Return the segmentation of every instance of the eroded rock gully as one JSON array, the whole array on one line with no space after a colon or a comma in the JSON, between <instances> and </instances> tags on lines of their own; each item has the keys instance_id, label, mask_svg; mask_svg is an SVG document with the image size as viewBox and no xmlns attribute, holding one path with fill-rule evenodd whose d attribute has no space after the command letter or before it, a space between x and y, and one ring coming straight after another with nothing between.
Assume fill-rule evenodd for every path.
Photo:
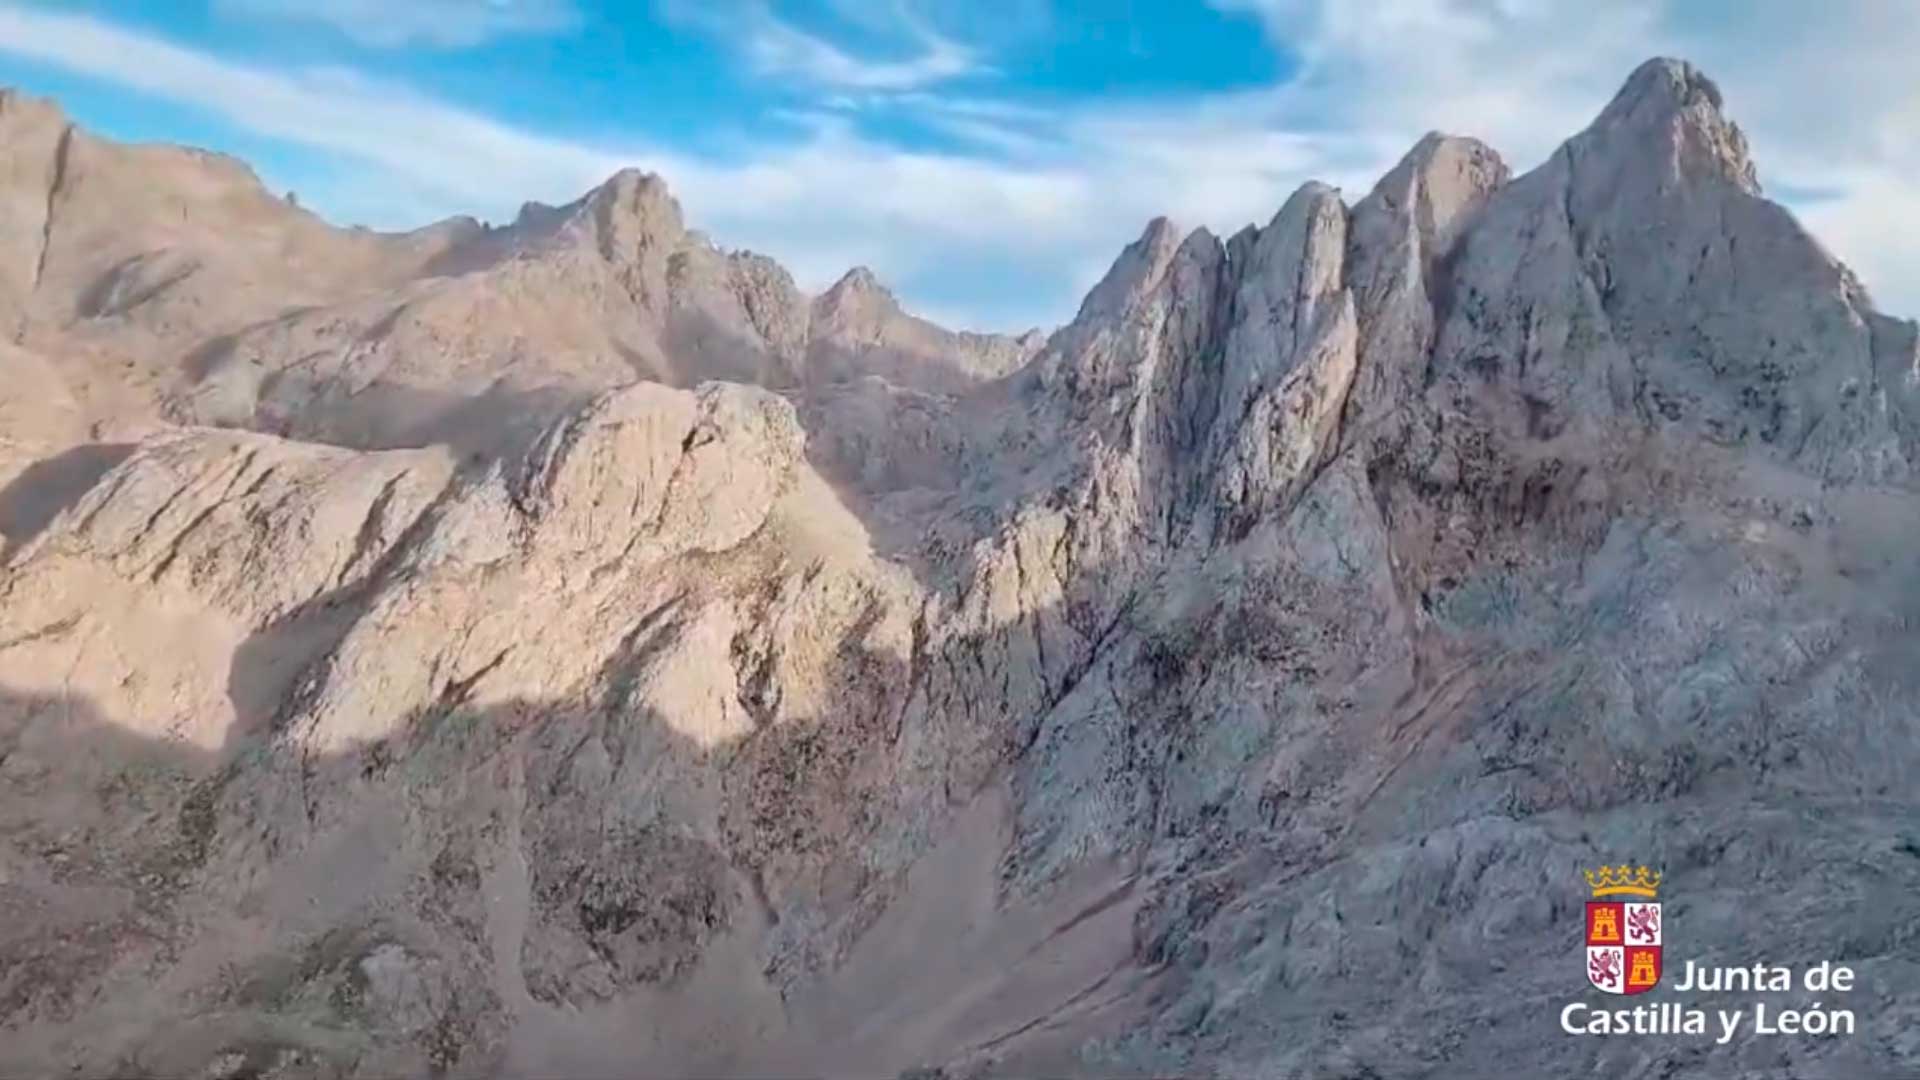
<instances>
[{"instance_id":1,"label":"eroded rock gully","mask_svg":"<svg viewBox=\"0 0 1920 1080\"><path fill-rule=\"evenodd\" d=\"M658 179L625 172L570 207L531 206L505 228L457 220L404 236L337 231L265 193L239 163L198 152L106 144L28 98L1 96L4 362L0 512L0 1071L26 1075L1469 1075L1510 1070L1638 1076L1761 1068L1853 1077L1915 1069L1920 663L1915 325L1877 313L1858 282L1761 191L1714 85L1684 63L1654 60L1544 166L1517 178L1481 143L1431 135L1356 204L1315 183L1230 240L1152 222L1064 327L1045 338L953 334L911 317L863 270L809 299L777 265L690 234ZM1846 961L1860 972L1857 1037L1723 1046L1560 1038L1548 1006L1578 993L1579 867L1627 857L1665 868L1673 947L1691 955Z\"/></svg>"}]
</instances>

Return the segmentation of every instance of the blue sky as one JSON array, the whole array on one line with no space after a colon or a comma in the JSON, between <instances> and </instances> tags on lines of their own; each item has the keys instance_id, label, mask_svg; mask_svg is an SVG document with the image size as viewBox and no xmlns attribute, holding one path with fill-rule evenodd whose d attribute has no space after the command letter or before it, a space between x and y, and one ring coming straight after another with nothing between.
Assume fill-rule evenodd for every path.
<instances>
[{"instance_id":1,"label":"blue sky","mask_svg":"<svg viewBox=\"0 0 1920 1080\"><path fill-rule=\"evenodd\" d=\"M1634 65L1655 53L1692 58L1717 79L1753 141L1763 180L1899 314L1920 312L1920 85L1907 74L1920 29L1897 0L1816 6L1788 0L1371 0L629 0L196 0L0 4L0 81L59 99L79 121L115 138L188 142L245 156L267 180L335 221L402 229L458 212L502 221L526 199L565 202L626 164L662 172L696 224L721 244L772 253L816 290L856 263L871 266L914 308L950 324L1009 330L1062 321L1118 250L1155 214L1227 232L1269 217L1300 182L1322 178L1356 198L1425 130L1480 135L1524 169L1589 120Z\"/></svg>"}]
</instances>

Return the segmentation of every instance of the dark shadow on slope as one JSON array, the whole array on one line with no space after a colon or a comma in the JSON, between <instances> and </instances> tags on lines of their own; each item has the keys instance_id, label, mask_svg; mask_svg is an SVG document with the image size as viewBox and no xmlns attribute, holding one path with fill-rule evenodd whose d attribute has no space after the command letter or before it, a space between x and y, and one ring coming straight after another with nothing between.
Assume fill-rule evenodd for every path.
<instances>
[{"instance_id":1,"label":"dark shadow on slope","mask_svg":"<svg viewBox=\"0 0 1920 1080\"><path fill-rule=\"evenodd\" d=\"M997 1055L1039 1045L1058 1049L1132 994L1137 980L1113 967L1086 973L1092 956L1131 969L1131 912L1104 890L1097 904L1053 916L1030 911L1008 939L977 940L945 960L976 985L1027 989L949 1002L930 958L892 969L897 942L866 962L858 991L834 989L834 974L889 911L907 887L867 854L889 822L920 821L930 844L951 828L945 823L1018 756L1033 721L1072 675L1054 671L1039 699L1011 707L973 698L958 674L980 641L951 641L938 657L902 656L846 644L828 666L829 697L808 717L778 719L777 661L735 641L738 708L752 724L744 735L703 746L636 702L652 661L694 623L702 601L682 595L637 620L581 698L470 705L476 673L450 681L437 702L398 720L388 736L341 755L308 759L275 740L299 730L302 704L288 693L337 647L393 566L370 573L365 593L327 594L246 642L234 657L229 686L239 718L219 759L234 765L223 799L236 829L264 828L267 848L296 853L308 839L305 826L283 836L245 807L282 802L296 789L308 817L337 825L387 800L413 808L382 845L412 851L414 876L433 890L425 920L451 921L463 949L485 952L488 915L479 893L501 825L462 821L459 805L515 790L527 898L518 974L537 1020L510 1049L518 1072L627 1076L638 1061L673 1074L761 1073L780 1053L826 1054L863 1030L860 1018L889 1007L915 1023L938 1015L936 1034L861 1043L900 1067L954 1060L989 1044ZM700 966L729 934L748 934L755 944L750 964L722 976L738 982L739 1000L700 1001L690 988ZM977 890L990 910L1003 890L1006 835L996 831L954 887ZM807 1019L752 1017L752 1003L768 994L842 1003ZM785 1043L699 1036L762 1022L774 1023ZM640 1023L615 1003L640 994L667 1018ZM820 1057L823 1075L869 1059ZM466 1055L491 1053L483 1037L469 1034ZM796 914L808 933L773 930ZM1036 950L1072 964L1024 960ZM991 954L1007 971L975 970ZM685 864L666 884L659 867ZM355 870L343 889L375 876ZM965 704L934 708L925 695ZM1026 635L1026 623L996 633Z\"/></svg>"},{"instance_id":2,"label":"dark shadow on slope","mask_svg":"<svg viewBox=\"0 0 1920 1080\"><path fill-rule=\"evenodd\" d=\"M107 318L125 313L162 295L198 272L201 264L194 256L163 249L130 256L108 269L87 286L76 301L76 314L83 319Z\"/></svg>"},{"instance_id":3,"label":"dark shadow on slope","mask_svg":"<svg viewBox=\"0 0 1920 1080\"><path fill-rule=\"evenodd\" d=\"M879 871L869 856L874 831L904 812L926 821L936 842L1010 749L990 733L973 763L901 761L900 725L913 681L907 659L849 647L834 663L835 704L812 717L760 723L741 738L703 746L633 700L647 663L682 630L672 606L640 622L580 699L470 704L471 676L395 723L388 736L333 755L304 752L291 727L237 724L217 754L129 734L81 700L0 694L0 762L12 783L0 798L0 860L19 852L0 897L32 901L0 936L1 960L52 928L44 900L61 893L61 945L0 966L37 980L0 979L0 1028L10 1029L1 1072L197 1076L222 1061L266 1073L303 1059L323 1074L763 1075L780 1062L815 1061L819 1075L868 1064L884 1073L960 1059L981 1047L1064 1046L1089 1018L1132 991L1130 916L1110 892L1018 909L1002 929L966 912L997 909L1003 824L967 835L959 864L934 860L920 885ZM328 599L248 642L256 714L308 658L331 649L350 616ZM365 971L402 955L431 1010L379 999ZM524 919L523 937L506 963L525 1000L499 998L496 906L502 899ZM506 829L519 836L520 885L498 877ZM108 970L132 956L153 974L137 983L109 984ZM250 926L245 944L224 936L238 894ZM805 918L810 934L775 933L784 912ZM891 1009L902 1023L875 1034L870 1019ZM86 908L87 889L111 891L111 907ZM110 1038L96 1034L103 1009L119 1015ZM185 966L192 955L226 956L217 968Z\"/></svg>"},{"instance_id":4,"label":"dark shadow on slope","mask_svg":"<svg viewBox=\"0 0 1920 1080\"><path fill-rule=\"evenodd\" d=\"M85 1020L115 964L165 964L176 896L187 883L213 821L205 814L181 811L214 767L213 756L191 747L145 738L110 724L86 698L0 689L0 890L0 1072L9 1075L107 1075L105 1062L84 1070L92 1050Z\"/></svg>"},{"instance_id":5,"label":"dark shadow on slope","mask_svg":"<svg viewBox=\"0 0 1920 1080\"><path fill-rule=\"evenodd\" d=\"M589 401L598 392L594 388L561 383L523 388L500 378L478 392L432 389L378 381L351 393L329 380L313 380L295 372L278 372L268 380L248 428L299 440L372 451L447 445L464 463L489 462L523 454L550 424ZM296 414L286 415L273 404L287 399L305 403Z\"/></svg>"},{"instance_id":6,"label":"dark shadow on slope","mask_svg":"<svg viewBox=\"0 0 1920 1080\"><path fill-rule=\"evenodd\" d=\"M366 601L363 588L326 593L249 637L236 649L229 671L227 690L235 714L228 740L229 747L269 727L311 664L330 654L351 630L355 622L364 614Z\"/></svg>"},{"instance_id":7,"label":"dark shadow on slope","mask_svg":"<svg viewBox=\"0 0 1920 1080\"><path fill-rule=\"evenodd\" d=\"M1038 766L1056 747L1024 738L1059 696L1004 712L958 673L988 654L1012 661L1022 623L912 659L850 648L834 661L833 696L815 716L771 722L759 668L742 667L740 705L757 721L745 736L703 747L636 701L649 664L692 616L671 604L636 623L585 692L567 700L472 703L470 674L373 743L313 757L260 731L237 732L219 771L151 789L148 837L209 882L262 880L327 915L332 927L242 955L229 982L214 984L92 1071L194 1074L220 1054L254 1055L263 1071L292 1052L364 1072L421 1073L442 1065L514 1075L761 1074L769 1047L825 1076L848 1072L845 1046L870 1046L875 1071L963 1062L1021 1028L1070 1044L1093 1024L1075 1002L1104 1002L1144 968L1165 974L1136 1033L1142 1053L1246 1054L1251 1031L1318 1064L1354 1060L1388 1076L1431 1071L1425 1039L1384 1039L1383 1032L1466 1032L1455 1045L1511 1061L1544 1062L1531 1024L1485 1028L1474 1018L1580 990L1571 964L1579 860L1649 859L1674 871L1676 922L1697 954L1741 955L1804 921L1793 957L1894 960L1911 927L1919 863L1893 846L1899 829L1920 824L1911 800L1892 791L1805 790L1828 774L1814 754L1735 761L1740 799L1693 784L1691 770L1631 730L1625 743L1600 737L1608 703L1532 677L1551 656L1440 679L1413 700L1328 715L1273 747L1308 770L1260 769L1280 785L1225 785L1220 800L1179 819L1158 809L1228 717L1195 714L1190 691L1245 651L1276 680L1296 658L1261 654L1308 630L1251 610L1136 660L1165 684L1069 727L1116 747L1091 765L1113 790L1145 792L1137 837L1170 858L1140 889L1160 893L1126 929L1125 968L1061 988L1035 980L1048 955L1016 934L1002 970L980 984L965 952L989 957L999 938L966 937L938 906L918 925L908 886L877 873L864 853L888 823L918 817L951 831L954 810L1010 762L1038 787L1064 782ZM449 1007L420 1025L368 1001L360 964L392 947L436 962L418 968ZM490 998L498 940L488 906L509 834L524 865L524 933L509 960L527 1000ZM1823 750L1853 761L1914 761L1914 738L1886 711L1852 748L1828 735ZM850 968L875 926L897 914L920 947ZM109 931L92 924L60 962L75 971L102 970ZM1603 1045L1571 1039L1550 1053L1559 1071L1590 1071ZM1096 901L1044 921L1064 937L1110 912ZM1836 1045L1860 1076L1886 1061L1863 1040ZM1773 887L1803 863L1818 870L1818 892ZM872 1034L878 1017L924 1041L902 1048ZM372 1036L383 1058L324 1038L340 1030ZM722 965L720 998L699 997L704 961ZM1860 915L1842 922L1807 918L1816 899ZM970 1008L943 1013L957 985L982 994ZM950 881L965 890L987 875L963 860ZM1708 746L1741 750L1745 734L1721 728ZM67 772L67 792L99 790L93 774ZM1368 1035L1355 1043L1326 1022L1339 1014ZM1293 583L1277 579L1262 605L1298 595ZM1022 1021L1004 1024L1006 1002L1032 1003ZM753 1030L796 1038L795 1047L744 1037ZM1653 606L1665 591L1616 583ZM734 933L756 942L744 955L723 952ZM262 654L285 646L272 633L251 644ZM1111 805L1096 784L1075 801ZM913 699L940 686L940 710ZM1049 1075L1086 1063L1050 1058ZM1796 735L1759 728L1782 747ZM906 785L925 801L889 797Z\"/></svg>"},{"instance_id":8,"label":"dark shadow on slope","mask_svg":"<svg viewBox=\"0 0 1920 1080\"><path fill-rule=\"evenodd\" d=\"M132 454L135 445L120 443L90 443L77 446L35 463L24 470L0 492L0 550L10 550L26 544L41 533L60 512L75 502L105 474Z\"/></svg>"},{"instance_id":9,"label":"dark shadow on slope","mask_svg":"<svg viewBox=\"0 0 1920 1080\"><path fill-rule=\"evenodd\" d=\"M678 385L690 387L706 381L734 381L788 394L802 389L807 379L803 356L782 357L757 336L744 334L697 307L676 304L668 314L663 347L674 368L673 381ZM644 377L647 373L636 369Z\"/></svg>"},{"instance_id":10,"label":"dark shadow on slope","mask_svg":"<svg viewBox=\"0 0 1920 1080\"><path fill-rule=\"evenodd\" d=\"M235 650L229 666L227 689L235 716L226 740L228 750L270 729L276 720L283 720L300 681L312 665L331 656L422 537L429 535L438 523L444 506L461 495L475 476L484 474L487 464L483 458L459 463L445 486L358 581L317 595L248 637Z\"/></svg>"},{"instance_id":11,"label":"dark shadow on slope","mask_svg":"<svg viewBox=\"0 0 1920 1080\"><path fill-rule=\"evenodd\" d=\"M290 306L270 317L246 326L242 329L210 337L185 353L180 360L180 367L189 384L198 384L233 360L238 344L250 335L268 328L291 323L319 309L315 304Z\"/></svg>"},{"instance_id":12,"label":"dark shadow on slope","mask_svg":"<svg viewBox=\"0 0 1920 1080\"><path fill-rule=\"evenodd\" d=\"M423 418L400 426L387 437L370 439L363 449L392 449L445 444L466 461L484 461L521 456L560 417L582 407L598 393L594 388L561 384L525 388L512 386L502 378L475 397L395 386L381 387L382 410L396 416L416 415Z\"/></svg>"},{"instance_id":13,"label":"dark shadow on slope","mask_svg":"<svg viewBox=\"0 0 1920 1080\"><path fill-rule=\"evenodd\" d=\"M181 368L189 384L197 384L231 361L241 336L245 331L214 336L190 350L181 358Z\"/></svg>"},{"instance_id":14,"label":"dark shadow on slope","mask_svg":"<svg viewBox=\"0 0 1920 1080\"><path fill-rule=\"evenodd\" d=\"M1082 463L1079 447L1065 437L1056 420L1035 402L1040 389L1029 367L954 397L901 387L874 375L812 387L794 402L807 434L807 462L866 527L877 555L908 567L926 588L949 589L956 583L940 564L1005 525L1022 504L1055 502L1066 494L1060 482ZM974 568L965 560L953 567L963 581Z\"/></svg>"}]
</instances>

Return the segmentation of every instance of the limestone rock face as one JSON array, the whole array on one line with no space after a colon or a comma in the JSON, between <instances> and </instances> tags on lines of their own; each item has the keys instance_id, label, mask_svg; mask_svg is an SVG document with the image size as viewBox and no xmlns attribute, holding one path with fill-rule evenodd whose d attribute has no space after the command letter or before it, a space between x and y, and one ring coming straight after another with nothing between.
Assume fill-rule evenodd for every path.
<instances>
[{"instance_id":1,"label":"limestone rock face","mask_svg":"<svg viewBox=\"0 0 1920 1080\"><path fill-rule=\"evenodd\" d=\"M506 227L456 221L402 237L335 231L261 191L238 164L185 151L114 148L17 95L0 96L0 308L17 324L0 411L0 1072L34 1075L1459 1075L1898 1074L1920 1068L1915 1025L1920 674L1917 328L1874 310L1863 286L1762 193L1714 84L1684 62L1654 60L1542 167L1518 178L1482 143L1432 134L1357 202L1310 183L1230 240L1153 221L1062 328L1041 339L952 333L912 317L864 270L809 298L778 265L690 233L660 179L627 171L566 208L530 205ZM1626 861L1663 869L1668 963L1846 963L1860 973L1853 1038L1755 1041L1542 1037L1581 998L1582 868Z\"/></svg>"}]
</instances>

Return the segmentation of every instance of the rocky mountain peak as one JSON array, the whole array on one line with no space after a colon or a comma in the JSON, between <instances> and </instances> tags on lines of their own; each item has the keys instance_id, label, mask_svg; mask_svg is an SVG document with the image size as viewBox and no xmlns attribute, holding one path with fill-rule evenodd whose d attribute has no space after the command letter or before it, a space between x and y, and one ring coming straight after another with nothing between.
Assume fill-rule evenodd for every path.
<instances>
[{"instance_id":1,"label":"rocky mountain peak","mask_svg":"<svg viewBox=\"0 0 1920 1080\"><path fill-rule=\"evenodd\" d=\"M1716 115L1724 106L1724 99L1716 83L1686 60L1656 56L1644 62L1632 72L1598 118L1598 123L1604 125L1625 114L1643 110L1668 113L1685 111L1698 106Z\"/></svg>"},{"instance_id":2,"label":"rocky mountain peak","mask_svg":"<svg viewBox=\"0 0 1920 1080\"><path fill-rule=\"evenodd\" d=\"M630 212L643 216L663 215L670 218L676 226L682 225L680 210L665 180L657 174L635 167L627 167L619 170L589 192L583 199L589 205L608 205L627 208Z\"/></svg>"},{"instance_id":3,"label":"rocky mountain peak","mask_svg":"<svg viewBox=\"0 0 1920 1080\"><path fill-rule=\"evenodd\" d=\"M841 318L875 316L897 311L899 306L894 294L866 266L857 266L850 270L818 297L816 308L824 318Z\"/></svg>"},{"instance_id":4,"label":"rocky mountain peak","mask_svg":"<svg viewBox=\"0 0 1920 1080\"><path fill-rule=\"evenodd\" d=\"M522 203L509 228L528 233L539 231L550 231L557 226L564 214L564 208L535 200L530 200Z\"/></svg>"},{"instance_id":5,"label":"rocky mountain peak","mask_svg":"<svg viewBox=\"0 0 1920 1080\"><path fill-rule=\"evenodd\" d=\"M1723 114L1723 98L1716 84L1687 61L1658 57L1639 66L1590 127L1574 141L1597 154L1620 154L1649 165L1660 163L1676 180L1723 179L1754 195L1760 190L1744 133Z\"/></svg>"},{"instance_id":6,"label":"rocky mountain peak","mask_svg":"<svg viewBox=\"0 0 1920 1080\"><path fill-rule=\"evenodd\" d=\"M1379 181L1355 211L1361 213L1361 207L1376 207L1384 211L1404 210L1421 235L1428 256L1443 254L1457 233L1464 214L1480 205L1490 193L1507 183L1512 173L1497 151L1477 139L1432 132L1425 136Z\"/></svg>"},{"instance_id":7,"label":"rocky mountain peak","mask_svg":"<svg viewBox=\"0 0 1920 1080\"><path fill-rule=\"evenodd\" d=\"M850 268L828 291L828 295L839 294L845 295L860 294L889 293L871 269L863 265Z\"/></svg>"},{"instance_id":8,"label":"rocky mountain peak","mask_svg":"<svg viewBox=\"0 0 1920 1080\"><path fill-rule=\"evenodd\" d=\"M1074 322L1080 324L1095 322L1116 315L1138 300L1165 276L1182 244L1178 228L1171 219L1161 215L1150 221L1138 239L1127 245L1117 257L1101 280L1088 293Z\"/></svg>"},{"instance_id":9,"label":"rocky mountain peak","mask_svg":"<svg viewBox=\"0 0 1920 1080\"><path fill-rule=\"evenodd\" d=\"M643 252L661 253L685 241L687 234L681 208L661 176L633 168L622 169L564 210L565 224L561 226L562 234L590 244L602 257L618 264L640 258Z\"/></svg>"}]
</instances>

